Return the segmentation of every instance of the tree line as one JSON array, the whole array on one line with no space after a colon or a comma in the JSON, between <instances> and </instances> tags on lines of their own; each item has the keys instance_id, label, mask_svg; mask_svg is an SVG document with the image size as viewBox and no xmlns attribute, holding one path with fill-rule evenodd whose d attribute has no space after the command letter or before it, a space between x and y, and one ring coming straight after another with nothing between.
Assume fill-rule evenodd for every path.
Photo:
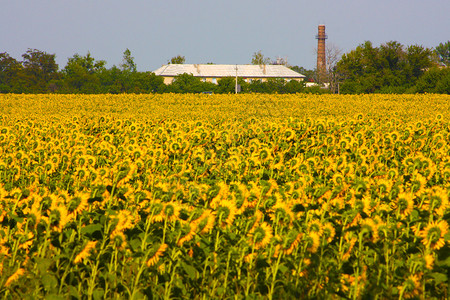
<instances>
[{"instance_id":1,"label":"tree line","mask_svg":"<svg viewBox=\"0 0 450 300\"><path fill-rule=\"evenodd\" d=\"M326 87L319 85L312 87L306 87L304 82L288 81L281 79L270 79L264 82L254 81L247 83L241 78L237 79L242 92L253 93L322 93L337 92L349 94L364 93L450 93L450 41L441 44L434 49L429 49L418 45L406 46L394 41L375 47L368 41L342 56L339 51L329 51L327 68ZM37 49L29 49L22 55L23 61L18 61L5 52L0 53L0 93L80 93L89 94L112 93L199 93L203 92L224 93L235 93L235 77L220 78L217 84L206 82L189 74L181 74L169 85L164 84L163 78L151 72L138 72L130 50L125 49L121 65L106 68L106 61L93 58L89 52L85 56L77 54L68 59L66 66L60 70L54 55ZM289 66L286 60L280 59L272 61L259 51L254 53L251 64L283 64L306 76L305 81L316 81L316 71L297 66ZM185 63L184 56L179 55L173 58L167 63Z\"/></svg>"},{"instance_id":2,"label":"tree line","mask_svg":"<svg viewBox=\"0 0 450 300\"><path fill-rule=\"evenodd\" d=\"M340 92L349 94L362 93L442 93L450 94L450 41L438 45L434 50L418 45L405 46L395 41L387 42L375 48L370 41L366 41L355 49L345 54L341 58L329 72L330 76L334 81L339 83Z\"/></svg>"}]
</instances>

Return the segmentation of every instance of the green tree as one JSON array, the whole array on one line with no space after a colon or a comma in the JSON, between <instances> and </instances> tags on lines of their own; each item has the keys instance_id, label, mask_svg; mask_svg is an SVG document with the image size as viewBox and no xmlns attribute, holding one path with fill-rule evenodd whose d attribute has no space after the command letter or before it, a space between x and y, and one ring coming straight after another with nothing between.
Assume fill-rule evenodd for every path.
<instances>
[{"instance_id":1,"label":"green tree","mask_svg":"<svg viewBox=\"0 0 450 300\"><path fill-rule=\"evenodd\" d=\"M304 91L305 86L305 82L300 82L295 80L291 80L285 84L285 92L288 93L292 94L293 93L299 93Z\"/></svg>"},{"instance_id":2,"label":"green tree","mask_svg":"<svg viewBox=\"0 0 450 300\"><path fill-rule=\"evenodd\" d=\"M418 45L414 45L406 47L395 41L388 42L377 48L373 46L371 42L368 41L349 52L343 55L341 59L337 64L337 71L343 79L340 89L342 93L401 93L412 90L416 82L426 69L431 66L431 50Z\"/></svg>"},{"instance_id":3,"label":"green tree","mask_svg":"<svg viewBox=\"0 0 450 300\"><path fill-rule=\"evenodd\" d=\"M21 85L19 79L19 75L22 71L23 67L21 63L14 58L9 55L9 54L5 52L0 54L0 93L21 93L22 91Z\"/></svg>"},{"instance_id":4,"label":"green tree","mask_svg":"<svg viewBox=\"0 0 450 300\"><path fill-rule=\"evenodd\" d=\"M76 53L73 57L68 59L68 62L62 72L64 77L65 91L75 93L97 93L101 92L101 86L99 73L105 70L106 61L100 60L96 61L88 52L86 56L81 56Z\"/></svg>"},{"instance_id":5,"label":"green tree","mask_svg":"<svg viewBox=\"0 0 450 300\"><path fill-rule=\"evenodd\" d=\"M437 67L433 67L426 71L418 80L413 91L417 93L439 93L450 94L450 68L445 68L441 69Z\"/></svg>"},{"instance_id":6,"label":"green tree","mask_svg":"<svg viewBox=\"0 0 450 300\"><path fill-rule=\"evenodd\" d=\"M424 73L426 69L430 68L432 66L432 62L431 58L432 54L432 50L431 50L420 45L409 45L406 50L406 56L407 68L410 73L409 76L416 80ZM412 78L407 78L410 79Z\"/></svg>"},{"instance_id":7,"label":"green tree","mask_svg":"<svg viewBox=\"0 0 450 300\"><path fill-rule=\"evenodd\" d=\"M35 49L28 49L26 53L22 55L23 59L24 59L22 63L23 67L23 74L24 78L27 83L27 88L25 92L43 93L48 91L50 81L58 79L58 65L55 61L55 54L49 54L43 51Z\"/></svg>"},{"instance_id":8,"label":"green tree","mask_svg":"<svg viewBox=\"0 0 450 300\"><path fill-rule=\"evenodd\" d=\"M199 93L203 91L201 87L201 79L190 74L184 73L183 74L177 75L174 79L172 84L168 86L168 90L171 92L178 93Z\"/></svg>"},{"instance_id":9,"label":"green tree","mask_svg":"<svg viewBox=\"0 0 450 300\"><path fill-rule=\"evenodd\" d=\"M269 57L265 58L260 49L259 51L254 53L252 57L251 64L256 65L261 65L270 64L271 61Z\"/></svg>"},{"instance_id":10,"label":"green tree","mask_svg":"<svg viewBox=\"0 0 450 300\"><path fill-rule=\"evenodd\" d=\"M218 80L218 83L216 91L218 93L235 93L236 83L236 77L231 76L229 77L224 77ZM241 92L245 92L246 90L247 84L244 80L243 78L238 77L238 84L241 85Z\"/></svg>"},{"instance_id":11,"label":"green tree","mask_svg":"<svg viewBox=\"0 0 450 300\"><path fill-rule=\"evenodd\" d=\"M178 55L176 56L171 58L168 62L168 64L184 64L185 62L185 56Z\"/></svg>"},{"instance_id":12,"label":"green tree","mask_svg":"<svg viewBox=\"0 0 450 300\"><path fill-rule=\"evenodd\" d=\"M166 88L163 77L155 75L153 72L136 72L132 74L131 83L132 85L129 91L135 93L158 93L165 92Z\"/></svg>"},{"instance_id":13,"label":"green tree","mask_svg":"<svg viewBox=\"0 0 450 300\"><path fill-rule=\"evenodd\" d=\"M291 66L290 69L305 76L304 81L308 82L316 80L315 79L316 70L309 70L303 67L295 66Z\"/></svg>"},{"instance_id":14,"label":"green tree","mask_svg":"<svg viewBox=\"0 0 450 300\"><path fill-rule=\"evenodd\" d=\"M131 51L127 48L124 52L122 62L120 66L123 71L137 72L136 71L136 65L134 61L134 57L131 56Z\"/></svg>"},{"instance_id":15,"label":"green tree","mask_svg":"<svg viewBox=\"0 0 450 300\"><path fill-rule=\"evenodd\" d=\"M435 53L437 56L438 57L438 61L446 66L450 66L450 41L445 42L447 43L441 43L436 47L435 48Z\"/></svg>"}]
</instances>

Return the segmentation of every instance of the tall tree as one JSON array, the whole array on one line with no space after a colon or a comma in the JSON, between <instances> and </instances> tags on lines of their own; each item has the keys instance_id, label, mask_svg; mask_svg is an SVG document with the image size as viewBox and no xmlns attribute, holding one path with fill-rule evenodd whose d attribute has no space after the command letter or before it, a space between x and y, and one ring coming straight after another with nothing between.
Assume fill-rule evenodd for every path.
<instances>
[{"instance_id":1,"label":"tall tree","mask_svg":"<svg viewBox=\"0 0 450 300\"><path fill-rule=\"evenodd\" d=\"M338 92L338 83L340 80L340 75L336 68L337 62L341 59L342 55L342 50L333 43L327 43L325 50L326 62L326 74L325 79L329 86L330 91L334 93Z\"/></svg>"},{"instance_id":2,"label":"tall tree","mask_svg":"<svg viewBox=\"0 0 450 300\"><path fill-rule=\"evenodd\" d=\"M406 47L395 41L391 41L381 45L377 48L373 47L371 42L366 42L350 52L343 55L341 60L337 64L337 70L343 75L344 81L341 86L344 93L371 93L375 92L392 93L402 93L412 88L423 72L431 66L431 50L418 45L414 45Z\"/></svg>"},{"instance_id":3,"label":"tall tree","mask_svg":"<svg viewBox=\"0 0 450 300\"><path fill-rule=\"evenodd\" d=\"M266 57L265 58L261 51L260 49L259 51L254 53L252 57L251 64L256 65L261 65L270 64L271 61L270 58Z\"/></svg>"},{"instance_id":4,"label":"tall tree","mask_svg":"<svg viewBox=\"0 0 450 300\"><path fill-rule=\"evenodd\" d=\"M136 65L134 61L134 57L131 56L131 52L128 48L124 51L123 55L122 64L120 65L121 69L125 71L136 72Z\"/></svg>"},{"instance_id":5,"label":"tall tree","mask_svg":"<svg viewBox=\"0 0 450 300\"><path fill-rule=\"evenodd\" d=\"M9 55L9 54L5 52L0 54L0 93L7 93L22 92L19 83L19 75L23 68L21 63L14 58Z\"/></svg>"},{"instance_id":6,"label":"tall tree","mask_svg":"<svg viewBox=\"0 0 450 300\"><path fill-rule=\"evenodd\" d=\"M409 77L413 77L413 80L415 80L421 76L425 71L427 69L431 67L432 63L431 57L433 52L431 50L420 45L409 45L406 50L406 60L408 68L409 73Z\"/></svg>"},{"instance_id":7,"label":"tall tree","mask_svg":"<svg viewBox=\"0 0 450 300\"><path fill-rule=\"evenodd\" d=\"M57 79L58 75L58 65L55 61L55 54L49 54L43 51L35 49L28 49L26 53L22 55L23 59L24 59L22 63L24 68L23 68L25 79L28 83L28 92L36 92L40 93L48 91L48 86L51 80Z\"/></svg>"},{"instance_id":8,"label":"tall tree","mask_svg":"<svg viewBox=\"0 0 450 300\"><path fill-rule=\"evenodd\" d=\"M96 61L88 52L86 56L80 56L79 54L75 54L73 57L68 59L68 63L63 70L64 77L64 81L68 92L81 93L96 93L100 92L101 86L100 87L99 73L105 70L106 61L100 60Z\"/></svg>"},{"instance_id":9,"label":"tall tree","mask_svg":"<svg viewBox=\"0 0 450 300\"><path fill-rule=\"evenodd\" d=\"M441 43L436 47L435 48L435 52L438 57L439 62L445 65L446 66L450 66L450 41L445 42L447 43Z\"/></svg>"}]
</instances>

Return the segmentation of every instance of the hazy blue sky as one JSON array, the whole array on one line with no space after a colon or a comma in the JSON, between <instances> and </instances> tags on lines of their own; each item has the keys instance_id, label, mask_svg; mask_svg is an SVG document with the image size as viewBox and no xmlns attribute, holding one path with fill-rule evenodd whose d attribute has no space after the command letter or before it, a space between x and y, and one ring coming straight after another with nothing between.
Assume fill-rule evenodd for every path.
<instances>
[{"instance_id":1,"label":"hazy blue sky","mask_svg":"<svg viewBox=\"0 0 450 300\"><path fill-rule=\"evenodd\" d=\"M287 57L289 64L313 69L316 63L315 51L317 44L315 38L318 24L325 24L329 42L347 52L369 39L376 46L388 41L395 40L405 45L417 44L433 47L450 39L450 0L290 0L230 0L224 1L202 0L0 0L0 52L7 52L19 61L28 48L34 48L54 54L61 69L65 66L68 58L77 53L83 56L89 51L94 58L106 60L108 67L121 64L124 49L129 48L140 71L154 70L167 62L170 58L179 54L186 57L186 63L250 64L253 53L259 50L269 58Z\"/></svg>"}]
</instances>

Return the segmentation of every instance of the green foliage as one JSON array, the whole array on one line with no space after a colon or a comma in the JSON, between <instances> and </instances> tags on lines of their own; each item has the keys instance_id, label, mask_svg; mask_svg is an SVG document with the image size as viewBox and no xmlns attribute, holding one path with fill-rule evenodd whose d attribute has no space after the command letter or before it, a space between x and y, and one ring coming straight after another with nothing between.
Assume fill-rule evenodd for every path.
<instances>
[{"instance_id":1,"label":"green foliage","mask_svg":"<svg viewBox=\"0 0 450 300\"><path fill-rule=\"evenodd\" d=\"M196 77L191 74L184 73L179 75L175 77L173 83L165 88L167 92L180 93L200 93L204 92L213 91L216 89L216 85L212 83L206 82L202 82L200 78Z\"/></svg>"},{"instance_id":2,"label":"green foliage","mask_svg":"<svg viewBox=\"0 0 450 300\"><path fill-rule=\"evenodd\" d=\"M316 73L316 71L314 70L309 70L303 67L295 66L289 67L294 71L306 76L304 79L304 81L308 82L315 81Z\"/></svg>"},{"instance_id":3,"label":"green foliage","mask_svg":"<svg viewBox=\"0 0 450 300\"><path fill-rule=\"evenodd\" d=\"M261 65L270 64L271 61L270 58L266 57L265 58L261 51L260 49L259 51L254 53L252 57L251 64L256 65Z\"/></svg>"},{"instance_id":4,"label":"green foliage","mask_svg":"<svg viewBox=\"0 0 450 300\"><path fill-rule=\"evenodd\" d=\"M136 72L136 65L134 61L134 57L131 56L131 51L128 49L126 49L123 54L123 60L121 65L119 66L125 71Z\"/></svg>"},{"instance_id":5,"label":"green foliage","mask_svg":"<svg viewBox=\"0 0 450 300\"><path fill-rule=\"evenodd\" d=\"M447 66L450 66L450 41L445 42L447 43L441 43L436 47L435 48L435 52L438 57L438 61Z\"/></svg>"},{"instance_id":6,"label":"green foliage","mask_svg":"<svg viewBox=\"0 0 450 300\"><path fill-rule=\"evenodd\" d=\"M218 84L216 90L217 93L224 93L222 94L231 93L235 93L236 85L236 79L237 78L229 76L231 77L224 77L218 80ZM248 85L244 80L243 78L238 78L238 83L241 87L241 92L244 92L248 90Z\"/></svg>"},{"instance_id":7,"label":"green foliage","mask_svg":"<svg viewBox=\"0 0 450 300\"><path fill-rule=\"evenodd\" d=\"M442 69L435 67L425 72L419 79L413 91L420 93L439 93L450 94L450 69L446 68Z\"/></svg>"},{"instance_id":8,"label":"green foliage","mask_svg":"<svg viewBox=\"0 0 450 300\"><path fill-rule=\"evenodd\" d=\"M374 48L369 40L355 49L343 55L342 59L337 64L337 71L341 74L344 79L340 86L340 92L345 93L403 93L412 90L418 79L424 74L425 70L432 66L432 50L418 45L412 45L405 48L403 45L395 41L391 41Z\"/></svg>"},{"instance_id":9,"label":"green foliage","mask_svg":"<svg viewBox=\"0 0 450 300\"><path fill-rule=\"evenodd\" d=\"M0 93L8 93L21 92L21 87L17 85L20 83L19 76L23 68L21 63L15 59L11 57L8 53L4 52L5 53L0 53Z\"/></svg>"},{"instance_id":10,"label":"green foliage","mask_svg":"<svg viewBox=\"0 0 450 300\"><path fill-rule=\"evenodd\" d=\"M168 62L170 64L184 64L185 62L185 56L178 55L176 56L171 58Z\"/></svg>"}]
</instances>

